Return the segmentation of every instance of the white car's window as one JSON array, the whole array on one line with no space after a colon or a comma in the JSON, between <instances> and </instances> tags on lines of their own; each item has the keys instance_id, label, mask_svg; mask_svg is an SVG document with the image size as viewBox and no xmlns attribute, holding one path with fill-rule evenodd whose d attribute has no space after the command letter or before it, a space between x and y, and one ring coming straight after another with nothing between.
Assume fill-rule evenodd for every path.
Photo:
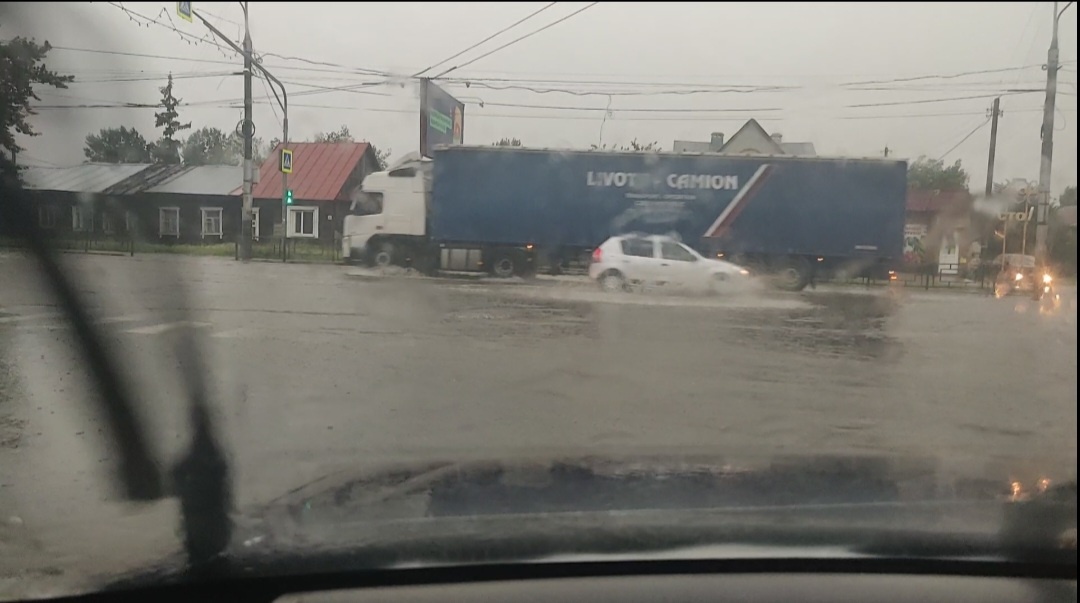
<instances>
[{"instance_id":1,"label":"white car's window","mask_svg":"<svg viewBox=\"0 0 1080 603\"><path fill-rule=\"evenodd\" d=\"M651 258L655 257L654 250L654 246L652 240L642 239L625 239L621 241L621 247L624 254L630 256Z\"/></svg>"},{"instance_id":2,"label":"white car's window","mask_svg":"<svg viewBox=\"0 0 1080 603\"><path fill-rule=\"evenodd\" d=\"M676 261L691 262L696 261L697 257L676 242L663 241L661 244L661 252L663 259Z\"/></svg>"}]
</instances>

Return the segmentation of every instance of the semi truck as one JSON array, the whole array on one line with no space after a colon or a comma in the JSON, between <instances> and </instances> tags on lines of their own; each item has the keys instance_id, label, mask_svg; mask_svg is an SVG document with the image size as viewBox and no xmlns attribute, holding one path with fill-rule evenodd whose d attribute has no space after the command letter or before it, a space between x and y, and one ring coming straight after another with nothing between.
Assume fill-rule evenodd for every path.
<instances>
[{"instance_id":1,"label":"semi truck","mask_svg":"<svg viewBox=\"0 0 1080 603\"><path fill-rule=\"evenodd\" d=\"M907 166L904 160L529 149L518 147L449 146L436 148L431 159L412 154L365 178L343 226L343 255L348 261L380 266L410 266L422 271L479 271L499 277L527 276L540 270L561 271L589 253L612 235L631 233L672 235L710 257L723 258L772 277L782 289L801 290L813 279L837 275L887 278L902 258Z\"/></svg>"}]
</instances>

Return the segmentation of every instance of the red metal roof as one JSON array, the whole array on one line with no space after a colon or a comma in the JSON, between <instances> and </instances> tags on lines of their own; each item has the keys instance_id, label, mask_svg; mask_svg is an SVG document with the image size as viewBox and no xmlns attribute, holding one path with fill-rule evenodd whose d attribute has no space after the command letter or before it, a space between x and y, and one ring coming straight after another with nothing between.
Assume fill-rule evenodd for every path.
<instances>
[{"instance_id":1,"label":"red metal roof","mask_svg":"<svg viewBox=\"0 0 1080 603\"><path fill-rule=\"evenodd\" d=\"M906 207L907 211L916 212L928 212L935 213L947 210L956 211L964 210L972 198L967 190L923 190L909 189L907 193Z\"/></svg>"},{"instance_id":2,"label":"red metal roof","mask_svg":"<svg viewBox=\"0 0 1080 603\"><path fill-rule=\"evenodd\" d=\"M286 146L293 151L293 170L289 177L289 186L296 201L319 201L348 200L350 191L344 190L346 183L362 160L369 147L368 143L290 143ZM253 197L259 199L280 199L282 195L281 173L279 169L280 143L260 167L259 180L253 191Z\"/></svg>"}]
</instances>

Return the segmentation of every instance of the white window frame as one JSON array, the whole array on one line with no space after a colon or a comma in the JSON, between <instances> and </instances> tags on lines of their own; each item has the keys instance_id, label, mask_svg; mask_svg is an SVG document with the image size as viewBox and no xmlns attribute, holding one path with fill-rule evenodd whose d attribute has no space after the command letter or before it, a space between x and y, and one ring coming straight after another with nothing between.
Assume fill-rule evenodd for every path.
<instances>
[{"instance_id":1,"label":"white window frame","mask_svg":"<svg viewBox=\"0 0 1080 603\"><path fill-rule=\"evenodd\" d=\"M201 233L203 237L213 237L222 238L224 229L223 226L223 207L200 207L201 227ZM212 232L207 230L207 218L212 214L217 214L217 232Z\"/></svg>"},{"instance_id":2,"label":"white window frame","mask_svg":"<svg viewBox=\"0 0 1080 603\"><path fill-rule=\"evenodd\" d=\"M260 238L260 207L252 207L252 234L253 240L258 241Z\"/></svg>"},{"instance_id":3,"label":"white window frame","mask_svg":"<svg viewBox=\"0 0 1080 603\"><path fill-rule=\"evenodd\" d=\"M174 237L179 238L180 234L180 208L176 206L169 206L165 207L159 207L159 237ZM175 232L165 232L164 228L165 216L169 213L176 215L175 226Z\"/></svg>"},{"instance_id":4,"label":"white window frame","mask_svg":"<svg viewBox=\"0 0 1080 603\"><path fill-rule=\"evenodd\" d=\"M318 238L319 234L319 208L316 206L289 206L287 229L287 238L307 238L311 239ZM302 222L298 223L297 220L298 214L311 213L312 233L303 233L297 232L297 228L302 226Z\"/></svg>"},{"instance_id":5,"label":"white window frame","mask_svg":"<svg viewBox=\"0 0 1080 603\"><path fill-rule=\"evenodd\" d=\"M52 205L42 205L38 207L38 219L39 227L43 229L52 229L56 227L58 212L56 207Z\"/></svg>"},{"instance_id":6,"label":"white window frame","mask_svg":"<svg viewBox=\"0 0 1080 603\"><path fill-rule=\"evenodd\" d=\"M113 215L106 211L101 214L101 222L102 233L108 235L116 234L115 220Z\"/></svg>"},{"instance_id":7,"label":"white window frame","mask_svg":"<svg viewBox=\"0 0 1080 603\"><path fill-rule=\"evenodd\" d=\"M93 213L86 208L79 205L71 206L72 232L89 232L93 230Z\"/></svg>"}]
</instances>

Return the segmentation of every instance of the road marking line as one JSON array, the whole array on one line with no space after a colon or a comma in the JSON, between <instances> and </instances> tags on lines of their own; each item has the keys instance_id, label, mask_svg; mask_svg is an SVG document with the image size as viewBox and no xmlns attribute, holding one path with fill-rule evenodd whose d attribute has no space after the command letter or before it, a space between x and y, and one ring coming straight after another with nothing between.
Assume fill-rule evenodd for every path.
<instances>
[{"instance_id":1,"label":"road marking line","mask_svg":"<svg viewBox=\"0 0 1080 603\"><path fill-rule=\"evenodd\" d=\"M164 323L124 330L124 333L146 335L156 335L184 327L193 327L198 328L212 326L208 323L181 321L178 322Z\"/></svg>"},{"instance_id":2,"label":"road marking line","mask_svg":"<svg viewBox=\"0 0 1080 603\"><path fill-rule=\"evenodd\" d=\"M210 337L215 338L238 338L246 336L250 333L250 329L244 327L232 329L212 334Z\"/></svg>"},{"instance_id":3,"label":"road marking line","mask_svg":"<svg viewBox=\"0 0 1080 603\"><path fill-rule=\"evenodd\" d=\"M48 318L54 318L62 316L58 313L47 313L45 314L19 315L7 316L0 318L0 324L4 324L25 321Z\"/></svg>"}]
</instances>

